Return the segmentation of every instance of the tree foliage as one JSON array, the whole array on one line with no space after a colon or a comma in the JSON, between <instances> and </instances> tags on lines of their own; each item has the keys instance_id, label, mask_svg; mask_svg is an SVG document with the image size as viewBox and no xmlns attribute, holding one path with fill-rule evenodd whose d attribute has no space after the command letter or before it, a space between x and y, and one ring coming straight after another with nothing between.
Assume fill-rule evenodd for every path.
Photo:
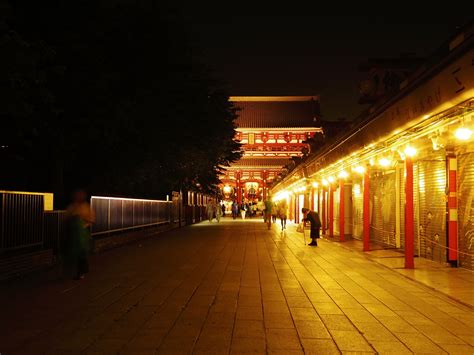
<instances>
[{"instance_id":1,"label":"tree foliage","mask_svg":"<svg viewBox=\"0 0 474 355\"><path fill-rule=\"evenodd\" d=\"M176 12L150 1L66 1L27 3L11 2L9 15L0 25L2 55L0 112L3 120L9 123L1 136L2 158L10 174L3 174L4 184L15 188L63 191L80 185L86 186L96 193L154 197L163 195L173 189L198 187L206 191L215 190L221 168L240 157L240 145L234 140L236 111L222 86L212 78L202 63L196 61L192 47L186 37L185 27Z\"/></svg>"}]
</instances>

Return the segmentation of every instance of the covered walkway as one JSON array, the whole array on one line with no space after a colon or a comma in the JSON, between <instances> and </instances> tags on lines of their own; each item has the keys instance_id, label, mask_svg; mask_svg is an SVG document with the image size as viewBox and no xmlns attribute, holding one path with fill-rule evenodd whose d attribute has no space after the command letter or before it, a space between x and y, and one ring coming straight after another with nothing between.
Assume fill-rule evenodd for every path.
<instances>
[{"instance_id":1,"label":"covered walkway","mask_svg":"<svg viewBox=\"0 0 474 355\"><path fill-rule=\"evenodd\" d=\"M226 217L220 224L206 222L161 234L152 239L96 255L91 258L91 273L82 281L58 281L53 271L1 285L0 302L1 325L0 350L1 354L24 353L157 353L162 354L193 353L320 354L357 352L368 353L387 353L472 354L474 350L474 315L469 303L472 286L472 274L443 274L443 293L436 291L436 279L430 276L431 270L417 269L409 275L382 263L383 252L373 252L370 257L357 251L357 244L343 244L322 240L317 248L307 247L293 225L283 234L276 223L269 232L261 220L235 220ZM459 289L467 288L461 303L447 296L451 279ZM434 283L430 288L410 279L417 273Z\"/></svg>"}]
</instances>

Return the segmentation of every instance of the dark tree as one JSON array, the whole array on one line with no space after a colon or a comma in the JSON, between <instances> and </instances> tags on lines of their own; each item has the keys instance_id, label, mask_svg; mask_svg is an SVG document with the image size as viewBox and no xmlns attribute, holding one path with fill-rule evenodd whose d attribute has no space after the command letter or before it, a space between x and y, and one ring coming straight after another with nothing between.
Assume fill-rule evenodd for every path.
<instances>
[{"instance_id":1,"label":"dark tree","mask_svg":"<svg viewBox=\"0 0 474 355\"><path fill-rule=\"evenodd\" d=\"M225 92L210 76L204 66L196 61L183 24L176 12L155 2L117 1L44 2L30 3L12 2L10 15L6 20L4 33L15 33L13 43L24 43L28 49L23 55L28 65L18 69L14 77L27 77L19 90L21 106L28 108L22 112L11 111L3 114L16 124L7 126L11 142L28 168L20 173L25 177L22 188L62 191L64 182L66 190L79 185L86 186L96 193L154 197L161 196L173 189L198 187L211 192L218 182L220 167L240 158L239 145L233 140L235 111ZM16 82L10 79L13 71L7 70L2 76L2 90L8 91ZM13 59L21 50L7 48ZM29 139L26 133L37 139ZM1 158L12 160L11 156Z\"/></svg>"}]
</instances>

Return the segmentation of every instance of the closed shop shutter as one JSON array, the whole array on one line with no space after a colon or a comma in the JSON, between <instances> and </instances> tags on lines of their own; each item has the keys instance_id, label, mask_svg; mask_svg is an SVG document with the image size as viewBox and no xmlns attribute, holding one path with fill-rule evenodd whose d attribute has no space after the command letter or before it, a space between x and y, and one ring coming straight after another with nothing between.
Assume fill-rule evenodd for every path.
<instances>
[{"instance_id":1,"label":"closed shop shutter","mask_svg":"<svg viewBox=\"0 0 474 355\"><path fill-rule=\"evenodd\" d=\"M419 256L438 262L446 262L446 197L445 193L446 185L446 154L444 150L435 151L430 151L421 153L422 159L417 161L418 175L418 214L419 222L418 226L419 248Z\"/></svg>"},{"instance_id":2,"label":"closed shop shutter","mask_svg":"<svg viewBox=\"0 0 474 355\"><path fill-rule=\"evenodd\" d=\"M395 207L396 193L396 177L395 170L388 170L386 171L377 171L372 174L371 181L371 207L372 211L371 216L371 240L376 242L395 247L396 246L395 237L396 205Z\"/></svg>"},{"instance_id":3,"label":"closed shop shutter","mask_svg":"<svg viewBox=\"0 0 474 355\"><path fill-rule=\"evenodd\" d=\"M352 218L352 232L353 238L358 239L362 239L363 235L363 182L362 178L355 177L353 180L352 191Z\"/></svg>"},{"instance_id":4,"label":"closed shop shutter","mask_svg":"<svg viewBox=\"0 0 474 355\"><path fill-rule=\"evenodd\" d=\"M467 152L469 153L458 154L458 222L459 258L459 266L472 270L474 269L474 261L473 257L474 243L474 152Z\"/></svg>"}]
</instances>

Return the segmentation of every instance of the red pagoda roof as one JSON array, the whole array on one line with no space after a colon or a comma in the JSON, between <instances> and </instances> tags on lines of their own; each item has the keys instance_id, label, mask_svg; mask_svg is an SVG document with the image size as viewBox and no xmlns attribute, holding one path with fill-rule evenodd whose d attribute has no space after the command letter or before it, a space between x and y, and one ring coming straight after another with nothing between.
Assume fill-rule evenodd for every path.
<instances>
[{"instance_id":1,"label":"red pagoda roof","mask_svg":"<svg viewBox=\"0 0 474 355\"><path fill-rule=\"evenodd\" d=\"M239 128L288 128L313 127L317 126L317 119L319 115L319 96L286 96L284 97L230 97L230 101L232 101L236 107L240 108L236 122Z\"/></svg>"}]
</instances>

